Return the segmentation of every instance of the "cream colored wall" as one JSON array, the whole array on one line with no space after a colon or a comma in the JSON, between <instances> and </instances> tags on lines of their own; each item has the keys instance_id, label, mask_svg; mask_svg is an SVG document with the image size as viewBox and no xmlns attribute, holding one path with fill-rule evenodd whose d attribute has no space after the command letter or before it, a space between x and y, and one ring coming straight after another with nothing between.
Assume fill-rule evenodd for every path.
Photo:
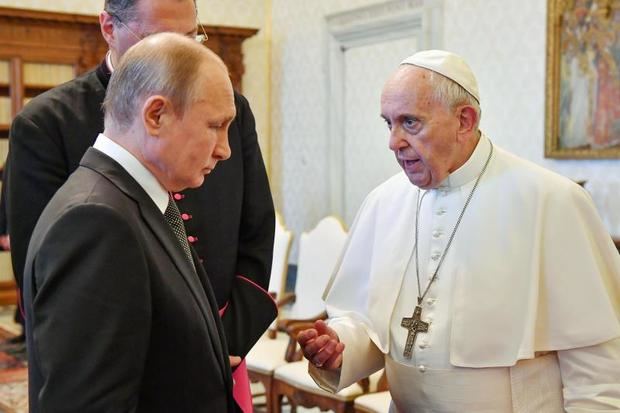
<instances>
[{"instance_id":1,"label":"cream colored wall","mask_svg":"<svg viewBox=\"0 0 620 413\"><path fill-rule=\"evenodd\" d=\"M197 0L200 21L206 24L242 27L260 29L256 35L244 42L243 47L246 71L243 78L244 95L248 98L256 119L259 139L265 160L269 161L270 144L269 131L269 98L267 93L269 76L269 54L268 39L263 28L269 17L268 9L270 0L227 0L223 2L219 0ZM98 15L104 4L104 0L0 0L0 6L25 8L43 10L94 15Z\"/></svg>"},{"instance_id":2,"label":"cream colored wall","mask_svg":"<svg viewBox=\"0 0 620 413\"><path fill-rule=\"evenodd\" d=\"M588 180L588 188L609 231L616 236L620 236L620 160L554 160L544 158L546 0L443 0L443 47L463 55L473 68L480 83L483 113L481 126L496 144L523 157L575 180ZM297 234L312 227L322 217L333 212L329 208L329 166L327 117L325 103L328 98L327 30L324 17L332 13L384 2L376 0L314 0L310 8L307 1L273 0L272 73L272 115L273 135L272 158L272 180L278 208L282 210L285 222ZM381 55L367 56L367 64L372 65Z\"/></svg>"},{"instance_id":3,"label":"cream colored wall","mask_svg":"<svg viewBox=\"0 0 620 413\"><path fill-rule=\"evenodd\" d=\"M620 237L620 160L556 160L544 158L546 53L546 1L536 0L505 0L499 1L477 0L445 0L445 25L444 36L446 48L463 55L471 65L478 78L483 112L481 127L496 143L516 154L575 180L587 180L587 188L590 192L607 228L615 237Z\"/></svg>"}]
</instances>

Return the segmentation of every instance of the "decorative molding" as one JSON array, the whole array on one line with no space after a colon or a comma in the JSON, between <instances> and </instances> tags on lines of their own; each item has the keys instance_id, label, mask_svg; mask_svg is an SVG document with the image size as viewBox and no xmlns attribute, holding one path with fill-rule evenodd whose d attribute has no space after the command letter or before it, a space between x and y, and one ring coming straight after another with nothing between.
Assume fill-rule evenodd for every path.
<instances>
[{"instance_id":1,"label":"decorative molding","mask_svg":"<svg viewBox=\"0 0 620 413\"><path fill-rule=\"evenodd\" d=\"M345 217L345 174L342 167L345 158L344 138L345 134L344 125L345 114L344 101L345 92L344 85L345 52L349 49L367 45L387 42L392 40L416 37L421 48L440 48L443 43L443 15L442 0L394 0L386 2L326 16L326 26L328 33L327 56L328 68L327 101L328 149L328 183L330 202L330 213Z\"/></svg>"}]
</instances>

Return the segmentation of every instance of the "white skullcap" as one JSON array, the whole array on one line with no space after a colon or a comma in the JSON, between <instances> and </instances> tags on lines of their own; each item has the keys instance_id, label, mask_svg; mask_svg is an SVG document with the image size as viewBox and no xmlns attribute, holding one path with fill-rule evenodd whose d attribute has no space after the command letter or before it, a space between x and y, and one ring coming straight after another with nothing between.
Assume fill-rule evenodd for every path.
<instances>
[{"instance_id":1,"label":"white skullcap","mask_svg":"<svg viewBox=\"0 0 620 413\"><path fill-rule=\"evenodd\" d=\"M459 56L453 53L441 50L424 50L416 53L408 57L401 62L401 65L407 64L421 67L438 73L452 80L461 86L475 98L480 103L477 81L469 65Z\"/></svg>"}]
</instances>

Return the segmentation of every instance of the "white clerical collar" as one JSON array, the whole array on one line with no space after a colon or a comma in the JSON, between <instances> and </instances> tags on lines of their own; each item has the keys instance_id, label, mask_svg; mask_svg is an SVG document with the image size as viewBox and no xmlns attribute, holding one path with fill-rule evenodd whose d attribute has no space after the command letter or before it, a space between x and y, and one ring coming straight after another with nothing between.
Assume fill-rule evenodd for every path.
<instances>
[{"instance_id":1,"label":"white clerical collar","mask_svg":"<svg viewBox=\"0 0 620 413\"><path fill-rule=\"evenodd\" d=\"M114 69L111 58L111 52L109 49L108 51L105 58L106 64L111 74L112 73L114 72Z\"/></svg>"},{"instance_id":2,"label":"white clerical collar","mask_svg":"<svg viewBox=\"0 0 620 413\"><path fill-rule=\"evenodd\" d=\"M137 182L145 191L154 202L163 214L167 207L169 200L169 194L150 171L133 155L119 144L113 141L100 132L93 146L96 149L102 152L120 164Z\"/></svg>"},{"instance_id":3,"label":"white clerical collar","mask_svg":"<svg viewBox=\"0 0 620 413\"><path fill-rule=\"evenodd\" d=\"M456 188L466 184L478 177L489 155L490 147L490 142L486 136L482 133L477 145L471 156L463 165L453 172L440 183L439 188Z\"/></svg>"}]
</instances>

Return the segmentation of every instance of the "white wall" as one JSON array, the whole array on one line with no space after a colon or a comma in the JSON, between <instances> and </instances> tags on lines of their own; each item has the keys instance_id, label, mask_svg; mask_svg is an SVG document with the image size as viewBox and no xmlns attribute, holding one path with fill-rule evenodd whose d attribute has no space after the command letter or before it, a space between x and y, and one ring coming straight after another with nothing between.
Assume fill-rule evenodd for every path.
<instances>
[{"instance_id":1,"label":"white wall","mask_svg":"<svg viewBox=\"0 0 620 413\"><path fill-rule=\"evenodd\" d=\"M587 186L609 231L615 236L620 237L620 160L556 160L544 158L545 115L546 21L546 1L534 0L505 0L499 1L477 0L445 0L445 25L444 36L446 48L463 55L470 64L477 75L480 87L483 113L481 127L495 142L506 149L575 180L588 180Z\"/></svg>"},{"instance_id":2,"label":"white wall","mask_svg":"<svg viewBox=\"0 0 620 413\"><path fill-rule=\"evenodd\" d=\"M282 212L286 225L293 230L297 240L300 233L315 226L319 219L331 212L329 208L328 133L328 116L327 99L328 69L327 54L328 35L325 17L331 14L376 3L376 0L313 0L310 7L308 1L273 0L272 15L272 107L272 125L271 180L277 209ZM291 261L296 262L296 249L292 248Z\"/></svg>"}]
</instances>

